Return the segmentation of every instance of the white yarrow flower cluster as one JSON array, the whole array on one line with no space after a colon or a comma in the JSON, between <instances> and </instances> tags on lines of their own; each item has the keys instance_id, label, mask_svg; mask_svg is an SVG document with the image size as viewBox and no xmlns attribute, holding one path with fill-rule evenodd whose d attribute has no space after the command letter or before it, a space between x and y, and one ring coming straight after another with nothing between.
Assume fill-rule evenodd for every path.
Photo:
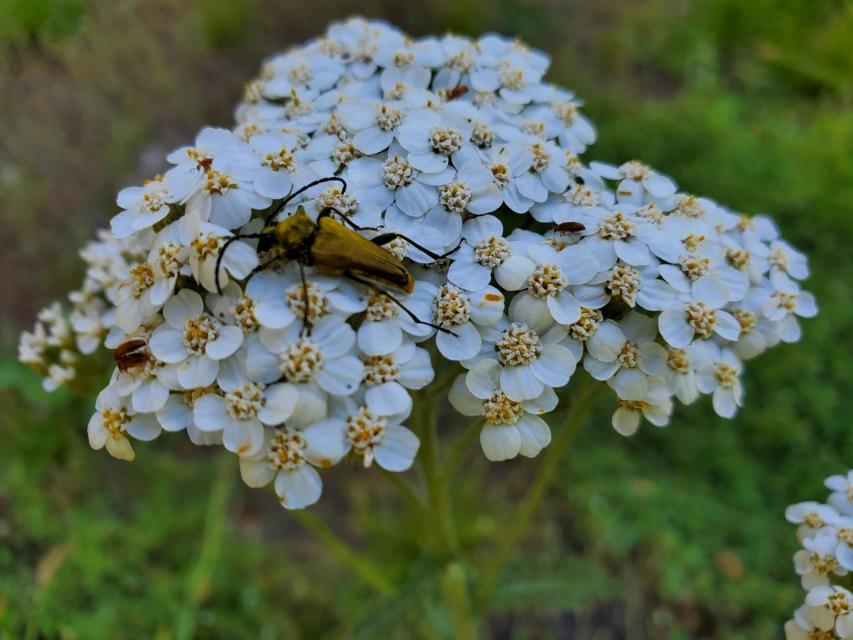
<instances>
[{"instance_id":1,"label":"white yarrow flower cluster","mask_svg":"<svg viewBox=\"0 0 853 640\"><path fill-rule=\"evenodd\" d=\"M826 503L808 501L788 506L785 516L790 523L798 525L797 537L803 547L794 554L794 567L806 592L805 603L794 612L794 617L785 624L786 640L810 640L816 638L825 640L853 638L853 594L839 582L849 584L846 577L853 569L853 469L844 475L835 475L825 479L825 486L833 492Z\"/></svg>"},{"instance_id":2,"label":"white yarrow flower cluster","mask_svg":"<svg viewBox=\"0 0 853 640\"><path fill-rule=\"evenodd\" d=\"M268 59L246 89L233 129L204 128L191 144L169 153L161 175L120 192L110 230L82 252L89 269L67 317L57 306L43 312L34 331L21 337L20 358L43 372L48 389L73 379L77 359L102 344L117 351L118 363L88 428L91 444L121 458L133 458L132 440L150 440L164 431L186 430L193 443L221 445L238 456L244 480L253 487L271 484L285 508L307 507L321 496L321 471L347 457L394 472L411 467L419 440L405 425L413 410L413 393L430 385L435 367L460 369L449 399L458 412L482 419L481 446L491 461L537 455L551 440L543 415L557 408L560 392L580 369L612 390L616 403L611 423L620 434L633 435L643 418L657 426L667 425L676 399L685 404L711 394L716 413L730 419L742 403L743 362L775 344L800 339L798 318L816 315L815 300L799 283L809 274L805 257L782 240L769 218L739 216L708 199L679 192L673 180L637 161L614 166L579 159L596 136L573 93L544 81L549 57L515 40L492 35L474 41L456 36L415 40L384 23L355 19L332 25L324 36ZM372 280L369 268L343 269L284 250L270 232L258 237L270 212L285 221L299 206L314 220L328 213L401 260L415 282L411 294Z\"/></svg>"}]
</instances>

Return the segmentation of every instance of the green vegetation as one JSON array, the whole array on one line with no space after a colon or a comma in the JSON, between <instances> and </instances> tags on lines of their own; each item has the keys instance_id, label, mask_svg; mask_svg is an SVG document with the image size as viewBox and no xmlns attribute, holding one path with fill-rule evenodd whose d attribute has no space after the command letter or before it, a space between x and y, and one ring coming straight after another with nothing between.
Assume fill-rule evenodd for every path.
<instances>
[{"instance_id":1,"label":"green vegetation","mask_svg":"<svg viewBox=\"0 0 853 640\"><path fill-rule=\"evenodd\" d=\"M853 5L842 0L752 0L559 2L547 0L441 0L415 19L391 2L360 3L361 12L388 18L415 33L452 29L514 33L554 55L553 79L578 90L601 136L586 157L614 161L638 157L675 177L683 187L747 212L766 211L775 217L786 237L810 255L820 316L806 323L802 343L776 349L748 366L746 406L733 422L717 420L706 403L679 410L665 432L646 425L631 440L615 435L603 410L581 432L538 521L494 591L486 634L517 638L775 638L802 595L791 562L796 540L782 513L790 502L823 497L822 478L850 467L853 370L851 347L853 240ZM35 309L71 285L79 273L73 248L111 215L111 196L120 186L158 168L149 158L186 139L204 122L228 122L228 111L262 54L319 31L327 20L353 12L355 3L294 9L272 0L108 2L74 0L0 0L0 111L6 114L0 148L0 211L10 249L0 258L4 354L0 370L0 638L194 638L439 637L453 628L436 604L441 594L464 594L466 577L461 566L439 573L436 559L407 541L418 521L398 502L392 485L375 470L333 470L317 515L376 563L398 591L382 600L266 494L242 487L234 464L220 453L193 448L178 434L141 447L132 466L88 450L84 432L92 397L48 396L12 361L15 332L30 323ZM462 544L472 554L491 553L478 544L489 532L505 529L538 464L523 461L491 467L475 455L452 483Z\"/></svg>"}]
</instances>

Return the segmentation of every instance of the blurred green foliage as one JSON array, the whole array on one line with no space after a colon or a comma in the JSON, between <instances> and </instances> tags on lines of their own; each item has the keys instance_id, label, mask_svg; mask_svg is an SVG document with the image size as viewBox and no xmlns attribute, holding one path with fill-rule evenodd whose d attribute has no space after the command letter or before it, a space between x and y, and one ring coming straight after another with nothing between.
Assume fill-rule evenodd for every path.
<instances>
[{"instance_id":1,"label":"blurred green foliage","mask_svg":"<svg viewBox=\"0 0 853 640\"><path fill-rule=\"evenodd\" d=\"M583 432L539 521L494 594L484 636L504 638L774 638L802 595L790 559L797 545L782 512L790 502L823 497L822 478L850 467L853 364L850 333L853 220L853 4L843 0L679 0L564 2L557 0L437 0L416 16L390 1L294 7L268 0L158 0L110 3L79 0L0 0L0 104L9 115L0 144L0 216L12 241L0 268L17 272L3 315L6 355L0 364L0 638L197 638L436 637L433 629L452 629L436 602L439 590L452 588L436 561L409 541L415 524L381 475L352 468L332 471L319 512L345 539L374 558L400 589L392 601L381 600L359 583L265 494L242 488L233 464L216 452L200 452L175 435L140 448L137 463L126 465L88 450L83 431L92 400L41 394L37 381L12 363L14 332L30 322L34 309L70 286L79 274L72 247L111 215L111 196L121 185L159 167L149 159L187 138L204 122L228 122L228 111L263 54L322 30L326 21L355 11L389 18L412 33L497 30L520 36L554 55L552 78L579 91L601 136L586 157L619 162L636 156L673 175L685 190L711 196L740 210L773 214L785 236L810 255L821 316L806 323L802 343L780 347L747 366L747 405L733 422L717 420L706 403L679 410L665 431L646 426L631 440L613 434L604 405ZM537 463L486 464L474 454L452 485L464 544L473 556L489 556L484 541L507 526Z\"/></svg>"}]
</instances>

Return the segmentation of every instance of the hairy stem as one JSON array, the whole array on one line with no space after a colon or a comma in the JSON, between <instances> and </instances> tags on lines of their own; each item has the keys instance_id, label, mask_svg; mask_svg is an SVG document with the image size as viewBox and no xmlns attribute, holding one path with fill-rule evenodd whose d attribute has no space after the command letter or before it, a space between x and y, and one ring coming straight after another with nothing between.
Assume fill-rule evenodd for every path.
<instances>
[{"instance_id":1,"label":"hairy stem","mask_svg":"<svg viewBox=\"0 0 853 640\"><path fill-rule=\"evenodd\" d=\"M387 596L393 593L394 587L373 564L366 560L363 555L354 550L341 538L332 531L311 511L301 509L290 512L304 527L321 539L338 558L346 564L367 584L374 588L383 596Z\"/></svg>"},{"instance_id":2,"label":"hairy stem","mask_svg":"<svg viewBox=\"0 0 853 640\"><path fill-rule=\"evenodd\" d=\"M522 502L520 511L508 532L500 538L495 552L482 570L476 594L476 603L480 611L484 608L505 564L510 559L516 545L523 536L530 525L532 517L543 500L546 489L551 482L560 462L568 450L575 434L587 415L599 386L584 376L581 387L575 395L566 420L547 449L534 480Z\"/></svg>"}]
</instances>

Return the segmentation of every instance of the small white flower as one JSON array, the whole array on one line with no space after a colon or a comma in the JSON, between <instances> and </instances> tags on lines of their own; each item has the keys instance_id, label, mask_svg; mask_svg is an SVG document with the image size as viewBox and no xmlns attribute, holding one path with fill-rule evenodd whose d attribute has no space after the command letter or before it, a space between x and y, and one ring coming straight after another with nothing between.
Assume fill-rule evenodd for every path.
<instances>
[{"instance_id":1,"label":"small white flower","mask_svg":"<svg viewBox=\"0 0 853 640\"><path fill-rule=\"evenodd\" d=\"M154 440L162 430L153 413L135 413L129 404L129 398L120 396L114 387L108 386L99 395L95 404L96 412L89 421L87 429L90 446L97 450L105 447L110 455L116 458L131 461L136 457L128 436L141 441Z\"/></svg>"},{"instance_id":2,"label":"small white flower","mask_svg":"<svg viewBox=\"0 0 853 640\"><path fill-rule=\"evenodd\" d=\"M824 585L812 588L806 596L806 603L809 607L808 612L809 621L818 629L827 631L833 629L840 638L848 638L853 637L853 595L848 590L838 586L828 586Z\"/></svg>"},{"instance_id":3,"label":"small white flower","mask_svg":"<svg viewBox=\"0 0 853 640\"><path fill-rule=\"evenodd\" d=\"M350 352L355 343L355 331L338 316L323 316L313 325L310 335L303 335L300 324L293 324L279 332L268 334L264 340L249 345L246 364L247 373L250 377L266 384L282 379L295 384L314 384L333 396L345 396L356 392L363 375L363 363Z\"/></svg>"},{"instance_id":4,"label":"small white flower","mask_svg":"<svg viewBox=\"0 0 853 640\"><path fill-rule=\"evenodd\" d=\"M251 137L249 144L253 152L257 155L259 160L255 167L255 173L253 181L254 189L260 196L275 200L285 197L292 189L297 189L311 181L317 177L314 173L298 161L294 149L295 141L293 137L278 133L268 133Z\"/></svg>"},{"instance_id":5,"label":"small white flower","mask_svg":"<svg viewBox=\"0 0 853 640\"><path fill-rule=\"evenodd\" d=\"M198 428L194 420L193 410L196 400L214 391L214 387L209 387L171 393L164 406L154 414L164 431L173 432L185 430L191 442L199 446L222 445L222 431L205 431Z\"/></svg>"},{"instance_id":6,"label":"small white flower","mask_svg":"<svg viewBox=\"0 0 853 640\"><path fill-rule=\"evenodd\" d=\"M841 576L847 575L847 569L842 566L836 557L837 538L834 530L823 529L814 536L803 540L804 549L797 551L793 557L796 573L801 576L803 589L808 590L820 585L829 585L830 574Z\"/></svg>"},{"instance_id":7,"label":"small white flower","mask_svg":"<svg viewBox=\"0 0 853 640\"><path fill-rule=\"evenodd\" d=\"M141 187L128 187L119 192L116 203L124 210L111 220L111 230L116 238L125 238L138 231L151 227L165 218L170 213L170 204L177 201L171 192L168 183L159 175L148 181Z\"/></svg>"},{"instance_id":8,"label":"small white flower","mask_svg":"<svg viewBox=\"0 0 853 640\"><path fill-rule=\"evenodd\" d=\"M294 414L300 394L295 386L284 383L267 386L254 382L247 382L222 394L212 393L202 396L195 401L193 409L194 422L199 429L209 432L223 431L223 443L227 449L240 455L253 455L263 444L264 430L263 425L272 426L283 424Z\"/></svg>"},{"instance_id":9,"label":"small white flower","mask_svg":"<svg viewBox=\"0 0 853 640\"><path fill-rule=\"evenodd\" d=\"M699 343L695 343L691 349L691 356L696 363L697 379L697 386L700 392L707 394L713 394L713 408L719 416L731 419L742 404L743 393L740 378L742 371L742 363L729 348L721 348L713 342L706 341Z\"/></svg>"},{"instance_id":10,"label":"small white flower","mask_svg":"<svg viewBox=\"0 0 853 640\"><path fill-rule=\"evenodd\" d=\"M675 348L686 348L697 338L707 340L716 334L727 340L736 341L741 333L740 324L731 314L721 308L725 303L725 297L713 285L694 292L698 294L695 299L677 302L674 306L664 310L658 318L658 326L661 335L668 344Z\"/></svg>"},{"instance_id":11,"label":"small white flower","mask_svg":"<svg viewBox=\"0 0 853 640\"><path fill-rule=\"evenodd\" d=\"M832 493L827 501L842 513L853 516L853 471L849 471L846 475L835 475L831 476L825 480L825 486L830 489Z\"/></svg>"},{"instance_id":12,"label":"small white flower","mask_svg":"<svg viewBox=\"0 0 853 640\"><path fill-rule=\"evenodd\" d=\"M535 268L535 264L525 255L514 252L511 243L502 236L503 226L495 216L483 215L471 219L465 222L462 229L462 237L464 242L454 254L448 273L448 279L456 285L469 290L481 289L490 284L493 272L497 283L506 289L512 290L519 281L524 281Z\"/></svg>"},{"instance_id":13,"label":"small white flower","mask_svg":"<svg viewBox=\"0 0 853 640\"><path fill-rule=\"evenodd\" d=\"M762 310L765 317L779 325L779 337L785 342L797 342L801 336L801 330L796 317L810 318L815 316L818 312L814 296L809 292L801 291L798 285L786 276L781 276L774 279L775 291L769 295Z\"/></svg>"},{"instance_id":14,"label":"small white flower","mask_svg":"<svg viewBox=\"0 0 853 640\"><path fill-rule=\"evenodd\" d=\"M525 173L518 176L515 181L515 185L520 195L532 203L542 203L546 201L550 193L563 193L569 185L570 177L562 162L564 155L562 150L551 142L537 141L529 144L531 162Z\"/></svg>"},{"instance_id":15,"label":"small white flower","mask_svg":"<svg viewBox=\"0 0 853 640\"><path fill-rule=\"evenodd\" d=\"M401 472L410 468L419 447L419 439L414 433L400 423L404 416L375 413L365 406L360 406L350 398L344 398L333 408L330 418L321 424L343 436L346 450L362 460L365 467L370 467L374 461L383 469L394 472Z\"/></svg>"},{"instance_id":16,"label":"small white flower","mask_svg":"<svg viewBox=\"0 0 853 640\"><path fill-rule=\"evenodd\" d=\"M215 269L224 244L233 234L224 228L208 223L202 223L199 228L199 234L190 242L188 263L193 277L207 290L213 292L219 291L217 285L224 286L229 282L229 275L238 280L242 280L249 276L258 265L258 256L254 247L241 239L231 242L221 259L219 273Z\"/></svg>"},{"instance_id":17,"label":"small white flower","mask_svg":"<svg viewBox=\"0 0 853 640\"><path fill-rule=\"evenodd\" d=\"M587 283L598 271L598 262L593 254L580 245L569 246L558 252L546 244L529 244L527 248L527 256L535 265L526 282L527 290L516 295L511 304L510 310L518 319L537 331L546 329L554 322L565 325L571 324L579 320L581 305L567 287Z\"/></svg>"},{"instance_id":18,"label":"small white flower","mask_svg":"<svg viewBox=\"0 0 853 640\"><path fill-rule=\"evenodd\" d=\"M166 303L163 313L166 322L158 327L152 335L148 346L155 357L168 364L178 364L177 377L180 384L186 389L209 386L216 380L221 362L236 352L243 340L243 334L239 327L221 324L215 317L205 312L202 298L192 290L184 289Z\"/></svg>"},{"instance_id":19,"label":"small white flower","mask_svg":"<svg viewBox=\"0 0 853 640\"><path fill-rule=\"evenodd\" d=\"M839 517L837 512L830 506L811 501L797 503L786 508L785 515L786 520L791 523L801 525L797 531L798 539L801 541L807 537L814 535L817 531L826 526L834 524Z\"/></svg>"},{"instance_id":20,"label":"small white flower","mask_svg":"<svg viewBox=\"0 0 853 640\"><path fill-rule=\"evenodd\" d=\"M550 428L538 415L555 409L557 402L557 395L547 386L537 398L520 401L511 400L501 389L502 368L496 360L484 359L476 363L469 372L456 378L449 395L450 403L464 416L482 416L485 422L480 434L481 447L488 460L499 461L511 459L520 454L526 457L534 457L551 442Z\"/></svg>"},{"instance_id":21,"label":"small white flower","mask_svg":"<svg viewBox=\"0 0 853 640\"><path fill-rule=\"evenodd\" d=\"M543 393L546 387L559 388L567 384L577 365L577 359L571 350L561 343L566 337L566 331L559 325L552 326L548 331L541 334L533 330L523 323L516 320L515 314L511 312L508 323L502 323L503 328L494 341L494 348L498 361L503 367L501 371L500 382L501 389L512 400L519 401L537 398Z\"/></svg>"},{"instance_id":22,"label":"small white flower","mask_svg":"<svg viewBox=\"0 0 853 640\"><path fill-rule=\"evenodd\" d=\"M665 379L658 377L651 377L648 382L647 394L644 398L637 400L620 400L619 405L612 417L612 425L617 432L625 436L633 435L637 430L640 424L640 418L643 417L655 426L666 426L673 409L673 405Z\"/></svg>"},{"instance_id":23,"label":"small white flower","mask_svg":"<svg viewBox=\"0 0 853 640\"><path fill-rule=\"evenodd\" d=\"M396 135L400 144L408 153L407 159L417 169L426 173L436 173L444 170L448 165L450 158L461 151L469 143L474 127L474 111L469 104L460 102L448 103L441 114L428 110L411 111Z\"/></svg>"},{"instance_id":24,"label":"small white flower","mask_svg":"<svg viewBox=\"0 0 853 640\"><path fill-rule=\"evenodd\" d=\"M590 162L590 169L603 178L610 180L620 180L617 189L617 197L620 202L626 202L640 205L643 204L644 193L648 193L651 197L660 199L670 197L676 193L676 185L669 177L656 172L646 165L636 161L629 161L618 167L604 163L598 162Z\"/></svg>"},{"instance_id":25,"label":"small white flower","mask_svg":"<svg viewBox=\"0 0 853 640\"><path fill-rule=\"evenodd\" d=\"M667 353L664 347L655 342L656 330L654 319L632 312L617 323L609 320L600 325L597 332L587 342L588 354L584 361L584 368L596 380L607 381L621 400L641 400L647 396L650 376L666 377L668 371L667 362Z\"/></svg>"},{"instance_id":26,"label":"small white flower","mask_svg":"<svg viewBox=\"0 0 853 640\"><path fill-rule=\"evenodd\" d=\"M257 453L240 458L240 469L243 480L249 487L262 487L272 482L281 503L286 509L301 509L316 503L322 492L322 480L314 467L326 468L338 462L347 453L339 434L326 423L319 423L302 429L295 429L283 425L275 429L266 428L262 446Z\"/></svg>"},{"instance_id":27,"label":"small white flower","mask_svg":"<svg viewBox=\"0 0 853 640\"><path fill-rule=\"evenodd\" d=\"M421 319L429 319L444 330L436 333L436 345L443 356L451 360L462 361L473 358L480 351L482 339L477 327L488 327L496 324L503 315L504 297L496 288L488 287L476 292L467 292L447 283L438 288L425 282L420 285L416 285L414 293L408 299L412 311ZM410 332L415 333L417 325L409 320L402 320L411 326Z\"/></svg>"},{"instance_id":28,"label":"small white flower","mask_svg":"<svg viewBox=\"0 0 853 640\"><path fill-rule=\"evenodd\" d=\"M434 379L434 373L428 352L405 340L398 349L386 355L363 355L361 359L364 363L363 382L365 389L365 402L369 410L378 415L402 414L411 411L412 400L406 389L422 389Z\"/></svg>"}]
</instances>

